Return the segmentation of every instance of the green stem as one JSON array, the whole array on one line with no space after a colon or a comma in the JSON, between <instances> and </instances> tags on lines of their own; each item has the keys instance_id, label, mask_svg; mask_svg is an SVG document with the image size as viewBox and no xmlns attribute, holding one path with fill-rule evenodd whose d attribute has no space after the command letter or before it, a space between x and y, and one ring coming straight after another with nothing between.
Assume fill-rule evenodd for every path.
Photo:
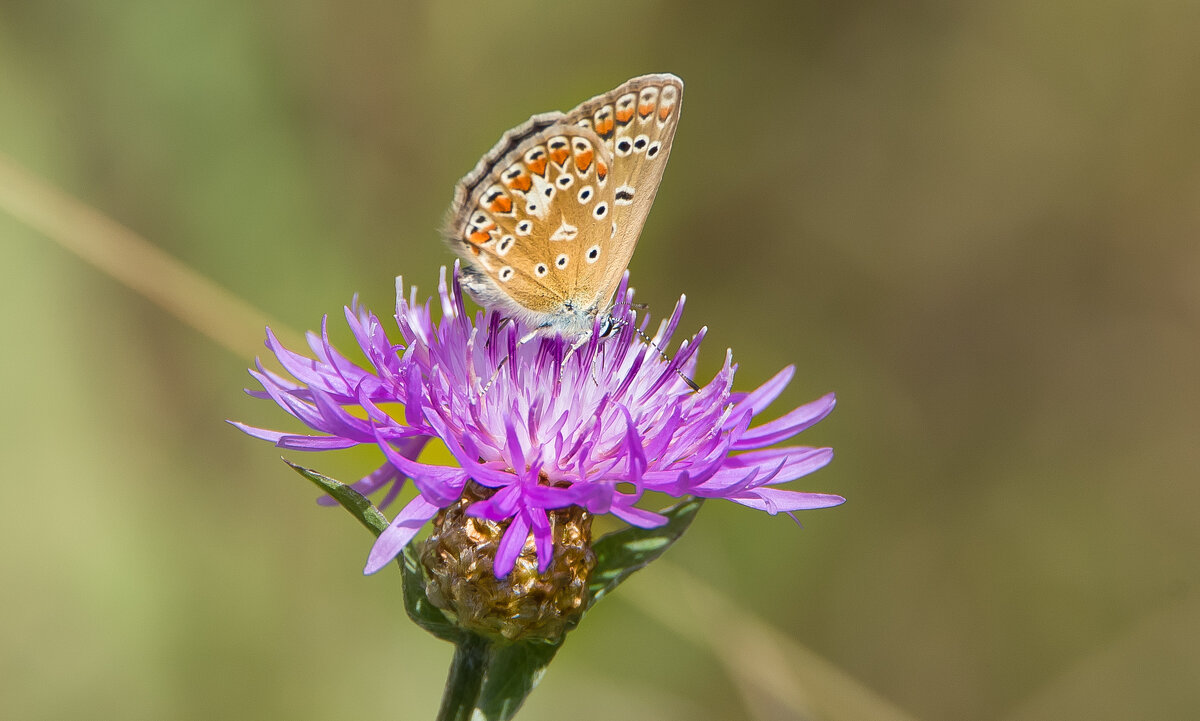
<instances>
[{"instance_id":1,"label":"green stem","mask_svg":"<svg viewBox=\"0 0 1200 721\"><path fill-rule=\"evenodd\" d=\"M456 647L445 689L441 708L436 721L469 721L478 702L491 651L491 644L487 639L465 631Z\"/></svg>"}]
</instances>

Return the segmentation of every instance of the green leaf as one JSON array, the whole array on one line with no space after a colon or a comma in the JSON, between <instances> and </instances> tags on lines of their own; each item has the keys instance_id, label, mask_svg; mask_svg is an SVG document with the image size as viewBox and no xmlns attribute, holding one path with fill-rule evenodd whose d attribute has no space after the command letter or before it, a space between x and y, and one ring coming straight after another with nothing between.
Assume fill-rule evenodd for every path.
<instances>
[{"instance_id":1,"label":"green leaf","mask_svg":"<svg viewBox=\"0 0 1200 721\"><path fill-rule=\"evenodd\" d=\"M406 612L414 622L438 638L454 643L459 645L464 633L448 616L431 602L426 594L426 579L416 550L410 543L402 552L400 558L403 580L403 593Z\"/></svg>"},{"instance_id":2,"label":"green leaf","mask_svg":"<svg viewBox=\"0 0 1200 721\"><path fill-rule=\"evenodd\" d=\"M457 644L462 632L444 613L430 602L425 591L425 578L416 552L410 543L397 559L402 571L404 600L406 612L414 622L437 637ZM377 537L387 528L388 522L385 516L365 497L349 486L310 469L298 465L284 459L288 465L335 499Z\"/></svg>"},{"instance_id":3,"label":"green leaf","mask_svg":"<svg viewBox=\"0 0 1200 721\"><path fill-rule=\"evenodd\" d=\"M349 486L312 470L293 463L285 458L284 461L294 470L315 484L323 491L335 499L377 537L390 525L385 516L365 497Z\"/></svg>"},{"instance_id":4,"label":"green leaf","mask_svg":"<svg viewBox=\"0 0 1200 721\"><path fill-rule=\"evenodd\" d=\"M547 667L563 643L561 638L557 643L533 642L522 642L494 646L487 666L484 684L476 707L487 721L509 721L520 708L528 695L541 679Z\"/></svg>"},{"instance_id":5,"label":"green leaf","mask_svg":"<svg viewBox=\"0 0 1200 721\"><path fill-rule=\"evenodd\" d=\"M597 563L589 583L589 607L614 589L634 572L641 569L664 553L682 534L694 519L704 499L695 497L689 497L660 512L670 520L662 526L647 529L632 527L605 535L593 544L593 549L597 557Z\"/></svg>"}]
</instances>

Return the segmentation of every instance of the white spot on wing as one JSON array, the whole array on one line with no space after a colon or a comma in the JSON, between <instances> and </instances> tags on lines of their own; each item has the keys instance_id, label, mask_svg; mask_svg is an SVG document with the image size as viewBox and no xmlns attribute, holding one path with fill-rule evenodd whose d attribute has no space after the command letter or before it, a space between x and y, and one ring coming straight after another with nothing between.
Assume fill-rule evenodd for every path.
<instances>
[{"instance_id":1,"label":"white spot on wing","mask_svg":"<svg viewBox=\"0 0 1200 721\"><path fill-rule=\"evenodd\" d=\"M578 227L570 224L563 220L561 224L550 236L550 241L569 241L574 239L578 233Z\"/></svg>"}]
</instances>

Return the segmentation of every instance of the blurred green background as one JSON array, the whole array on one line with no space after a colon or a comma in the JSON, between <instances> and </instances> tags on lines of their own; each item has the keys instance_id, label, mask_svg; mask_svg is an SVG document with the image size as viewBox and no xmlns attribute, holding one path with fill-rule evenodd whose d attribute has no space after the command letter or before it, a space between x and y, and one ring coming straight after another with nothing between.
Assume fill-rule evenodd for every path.
<instances>
[{"instance_id":1,"label":"blurred green background","mask_svg":"<svg viewBox=\"0 0 1200 721\"><path fill-rule=\"evenodd\" d=\"M356 294L386 314L396 273L432 292L438 267L453 260L435 234L455 183L506 129L536 112L567 108L638 73L674 71L688 84L671 163L631 268L639 297L661 316L686 292L685 328L711 327L699 375L708 377L731 346L748 389L791 362L799 368L776 413L834 389L841 404L805 441L836 447L835 463L792 487L846 495L843 508L801 515L804 525L714 501L668 558L918 719L1194 719L1200 708L1200 333L1200 3L1162 1L833 3L487 2L0 1L0 154L117 220L291 328L312 328ZM242 394L253 349L232 353L0 210L5 395L0 444L8 492L0 520L0 716L14 719L433 718L451 651L403 617L398 573L360 576L371 538L343 513L314 506L314 490L278 461L278 451L223 424L225 417L279 427L283 414ZM616 593L572 636L521 719L789 719L726 671L752 659L718 657L675 634ZM346 480L374 466L371 454L291 455ZM631 595L655 592L654 568L630 581ZM775 669L803 689L803 668Z\"/></svg>"}]
</instances>

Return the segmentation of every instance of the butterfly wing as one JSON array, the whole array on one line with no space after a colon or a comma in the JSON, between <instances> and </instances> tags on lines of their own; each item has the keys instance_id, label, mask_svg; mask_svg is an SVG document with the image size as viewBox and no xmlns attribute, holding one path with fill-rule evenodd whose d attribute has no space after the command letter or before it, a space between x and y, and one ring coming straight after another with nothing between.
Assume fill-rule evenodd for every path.
<instances>
[{"instance_id":1,"label":"butterfly wing","mask_svg":"<svg viewBox=\"0 0 1200 721\"><path fill-rule=\"evenodd\" d=\"M504 135L498 145L459 183L449 217L447 235L451 247L465 260L464 285L484 306L498 306L538 327L558 317L584 310L574 305L583 269L598 264L599 251L587 258L586 249L612 238L610 213L615 204L608 174L612 159L600 138L589 128L563 121L563 115L555 113L535 117ZM583 317L580 326L590 324Z\"/></svg>"},{"instance_id":2,"label":"butterfly wing","mask_svg":"<svg viewBox=\"0 0 1200 721\"><path fill-rule=\"evenodd\" d=\"M581 288L595 289L591 300L607 305L629 263L663 176L679 119L683 88L682 80L671 74L653 74L633 78L613 90L586 101L567 113L565 120L593 129L603 141L612 158L608 188L611 192L613 236L603 247L608 256L603 262L588 266L580 280Z\"/></svg>"},{"instance_id":3,"label":"butterfly wing","mask_svg":"<svg viewBox=\"0 0 1200 721\"><path fill-rule=\"evenodd\" d=\"M632 255L664 171L678 119L683 82L671 74L640 76L565 113L540 114L504 134L497 144L457 186L445 233L451 247L464 261L463 284L484 306L497 307L537 327L549 327L574 333L586 333L597 314L606 310Z\"/></svg>"}]
</instances>

